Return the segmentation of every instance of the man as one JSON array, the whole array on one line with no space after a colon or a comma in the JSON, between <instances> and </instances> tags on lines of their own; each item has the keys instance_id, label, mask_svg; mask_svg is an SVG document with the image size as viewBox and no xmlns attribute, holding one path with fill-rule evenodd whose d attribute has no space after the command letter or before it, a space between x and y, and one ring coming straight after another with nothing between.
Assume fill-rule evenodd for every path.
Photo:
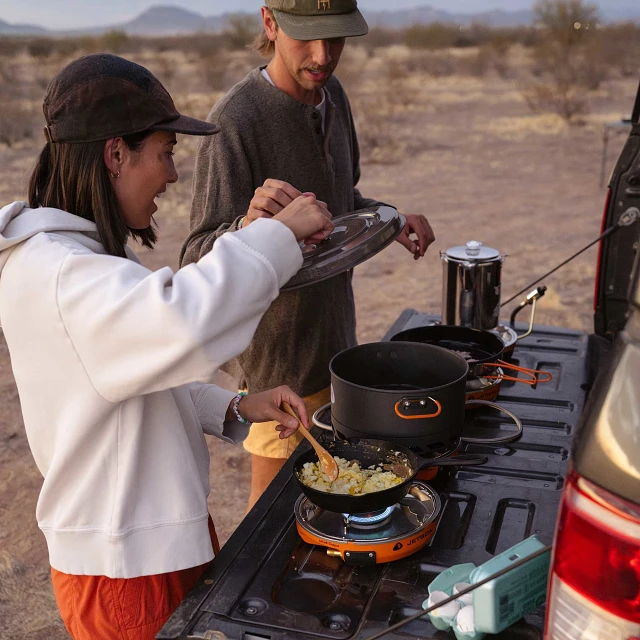
<instances>
[{"instance_id":1,"label":"man","mask_svg":"<svg viewBox=\"0 0 640 640\"><path fill-rule=\"evenodd\" d=\"M262 11L264 31L255 47L271 59L266 68L255 69L215 105L208 118L219 124L222 132L201 144L196 163L190 233L181 252L181 265L197 261L223 233L232 232L260 218L274 215L303 192L313 192L335 217L382 203L363 197L356 187L360 176L358 143L348 100L338 80L333 75L348 37L364 35L369 29L354 0L268 0ZM304 398L310 413L329 401L329 360L337 353L356 344L356 322L351 273L345 273L324 282L280 295L265 315L248 350L241 355L234 370L253 393L285 383ZM254 504L300 441L300 437L283 440L263 436L270 430L253 426L244 447L252 454L252 476L249 508ZM425 216L410 215L400 241L418 260L435 238Z\"/></svg>"}]
</instances>

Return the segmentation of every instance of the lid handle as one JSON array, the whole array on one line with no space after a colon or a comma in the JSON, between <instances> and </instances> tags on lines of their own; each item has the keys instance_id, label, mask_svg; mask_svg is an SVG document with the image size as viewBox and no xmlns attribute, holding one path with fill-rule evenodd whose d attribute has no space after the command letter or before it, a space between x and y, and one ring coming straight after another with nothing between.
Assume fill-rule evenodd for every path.
<instances>
[{"instance_id":1,"label":"lid handle","mask_svg":"<svg viewBox=\"0 0 640 640\"><path fill-rule=\"evenodd\" d=\"M482 247L482 242L473 240L466 243L466 251L467 255L472 256L478 256Z\"/></svg>"}]
</instances>

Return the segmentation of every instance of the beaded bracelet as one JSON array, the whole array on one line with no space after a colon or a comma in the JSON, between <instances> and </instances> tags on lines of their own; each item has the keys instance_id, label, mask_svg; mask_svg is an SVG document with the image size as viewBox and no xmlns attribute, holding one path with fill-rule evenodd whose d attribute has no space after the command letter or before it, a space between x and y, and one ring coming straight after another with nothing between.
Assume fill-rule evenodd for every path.
<instances>
[{"instance_id":1,"label":"beaded bracelet","mask_svg":"<svg viewBox=\"0 0 640 640\"><path fill-rule=\"evenodd\" d=\"M247 395L247 392L242 391L236 395L234 399L232 408L237 420L238 421L243 424L248 424L249 421L242 417L239 412L238 408L240 402L243 397Z\"/></svg>"}]
</instances>

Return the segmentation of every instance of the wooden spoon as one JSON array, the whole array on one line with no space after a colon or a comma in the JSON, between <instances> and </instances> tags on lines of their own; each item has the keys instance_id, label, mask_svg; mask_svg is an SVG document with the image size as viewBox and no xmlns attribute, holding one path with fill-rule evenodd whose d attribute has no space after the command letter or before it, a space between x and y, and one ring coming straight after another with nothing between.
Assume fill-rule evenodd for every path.
<instances>
[{"instance_id":1,"label":"wooden spoon","mask_svg":"<svg viewBox=\"0 0 640 640\"><path fill-rule=\"evenodd\" d=\"M282 406L285 412L298 420L299 428L303 435L312 445L318 457L321 470L328 478L332 482L338 478L339 470L336 462L332 455L318 443L316 439L311 434L309 430L303 425L293 409L286 401L283 401Z\"/></svg>"}]
</instances>

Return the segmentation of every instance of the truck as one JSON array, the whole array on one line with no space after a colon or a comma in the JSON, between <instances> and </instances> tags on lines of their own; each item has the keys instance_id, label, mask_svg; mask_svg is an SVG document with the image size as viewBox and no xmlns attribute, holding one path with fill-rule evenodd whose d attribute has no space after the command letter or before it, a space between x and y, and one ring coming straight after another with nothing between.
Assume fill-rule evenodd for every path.
<instances>
[{"instance_id":1,"label":"truck","mask_svg":"<svg viewBox=\"0 0 640 640\"><path fill-rule=\"evenodd\" d=\"M511 431L510 421L493 412L469 413L465 433L475 436L460 451L487 455L488 463L480 467L463 467L428 480L439 493L442 508L437 528L429 544L417 552L394 562L349 564L344 556L300 539L293 513L301 492L292 477L293 456L222 549L198 583L156 637L160 640L196 639L215 640L308 640L331 637L339 640L453 638L453 632L438 631L426 616L420 617L429 584L447 568L460 563L481 564L533 535L552 548L546 601L495 637L513 640L606 640L640 638L640 86L631 118L631 132L610 177L603 217L594 299L594 332L589 335L563 328L537 325L515 348L513 361L527 368L549 370L553 375L552 384L525 385L503 382L497 401L521 418L523 437L503 445L482 443L482 439ZM406 309L382 340L386 340L403 330L436 322L438 318ZM506 593L500 606L507 616L512 603ZM332 434L315 429L321 439Z\"/></svg>"}]
</instances>

